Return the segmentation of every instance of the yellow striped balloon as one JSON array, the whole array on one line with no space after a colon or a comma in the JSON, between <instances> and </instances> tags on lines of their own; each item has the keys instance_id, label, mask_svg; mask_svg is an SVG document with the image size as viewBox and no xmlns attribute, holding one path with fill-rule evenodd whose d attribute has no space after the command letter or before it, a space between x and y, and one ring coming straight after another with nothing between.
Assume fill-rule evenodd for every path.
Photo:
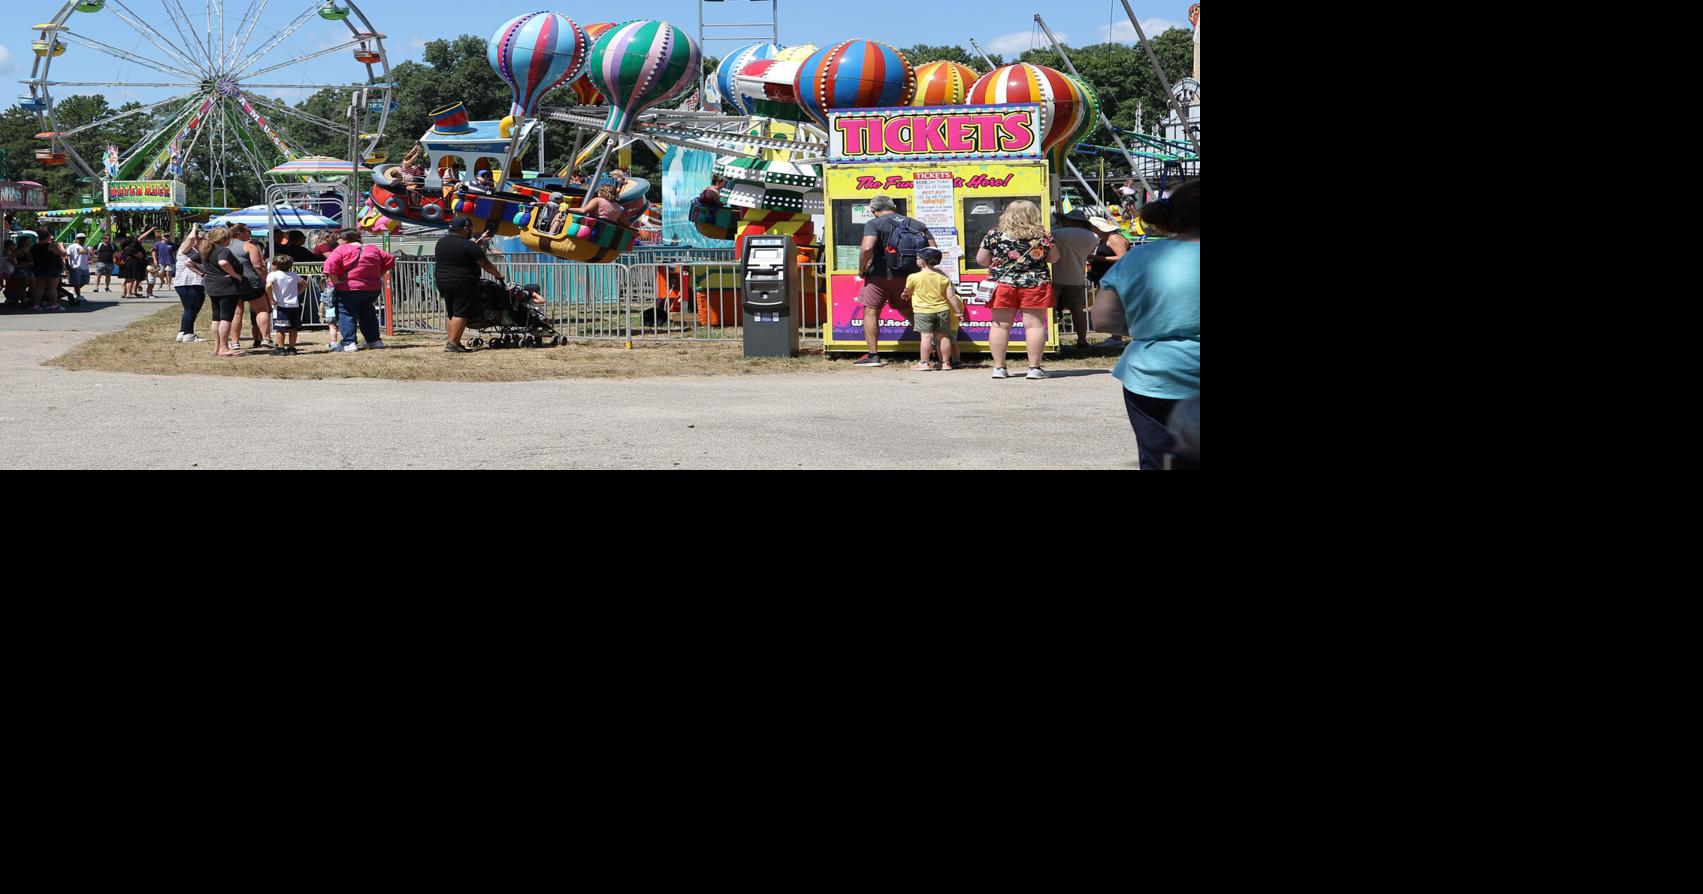
<instances>
[{"instance_id":1,"label":"yellow striped balloon","mask_svg":"<svg viewBox=\"0 0 1703 894\"><path fill-rule=\"evenodd\" d=\"M981 77L978 73L964 64L948 61L938 61L919 66L916 70L918 89L912 104L918 106L962 105L967 101L970 87Z\"/></svg>"}]
</instances>

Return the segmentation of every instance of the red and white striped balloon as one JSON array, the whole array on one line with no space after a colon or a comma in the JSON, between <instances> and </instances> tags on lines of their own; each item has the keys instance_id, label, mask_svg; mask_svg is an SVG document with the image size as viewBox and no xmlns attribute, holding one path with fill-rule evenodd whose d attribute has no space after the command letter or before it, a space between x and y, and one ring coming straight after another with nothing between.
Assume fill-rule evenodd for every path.
<instances>
[{"instance_id":1,"label":"red and white striped balloon","mask_svg":"<svg viewBox=\"0 0 1703 894\"><path fill-rule=\"evenodd\" d=\"M1056 167L1061 167L1070 150L1085 139L1098 123L1097 99L1091 89L1067 75L1054 69L1028 63L1020 63L999 68L980 79L970 88L969 105L996 105L1016 103L1038 103L1042 106L1041 128L1043 148Z\"/></svg>"}]
</instances>

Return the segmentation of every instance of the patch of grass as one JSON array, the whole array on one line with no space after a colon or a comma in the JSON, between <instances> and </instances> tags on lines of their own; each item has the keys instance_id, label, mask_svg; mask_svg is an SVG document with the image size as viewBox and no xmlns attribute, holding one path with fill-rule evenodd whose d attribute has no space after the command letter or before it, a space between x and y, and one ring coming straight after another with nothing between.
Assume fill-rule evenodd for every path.
<instances>
[{"instance_id":1,"label":"patch of grass","mask_svg":"<svg viewBox=\"0 0 1703 894\"><path fill-rule=\"evenodd\" d=\"M745 359L740 345L636 342L631 350L619 342L574 343L561 348L478 350L466 355L444 354L442 335L424 334L386 337L387 350L336 355L324 350L331 336L321 330L301 333L301 356L277 357L258 353L236 358L215 357L213 344L185 345L174 341L181 311L169 307L118 332L96 337L45 364L69 370L118 372L151 375L204 375L281 379L367 378L412 381L505 382L582 378L640 378L674 376L730 376L760 374L871 374L847 361L827 361L817 346L798 358ZM1116 357L1049 360L1049 368L1111 368ZM891 365L873 373L906 372L915 355L890 355Z\"/></svg>"}]
</instances>

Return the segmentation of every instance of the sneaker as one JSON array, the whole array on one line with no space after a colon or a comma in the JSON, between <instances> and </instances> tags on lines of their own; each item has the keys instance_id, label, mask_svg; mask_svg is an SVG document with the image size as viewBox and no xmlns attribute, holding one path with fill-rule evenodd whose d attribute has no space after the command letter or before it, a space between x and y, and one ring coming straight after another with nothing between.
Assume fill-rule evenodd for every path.
<instances>
[{"instance_id":1,"label":"sneaker","mask_svg":"<svg viewBox=\"0 0 1703 894\"><path fill-rule=\"evenodd\" d=\"M276 349L277 345L272 339L265 339L256 344L256 348L272 349Z\"/></svg>"},{"instance_id":2,"label":"sneaker","mask_svg":"<svg viewBox=\"0 0 1703 894\"><path fill-rule=\"evenodd\" d=\"M272 356L289 356L290 352L287 347L277 347L268 352Z\"/></svg>"},{"instance_id":3,"label":"sneaker","mask_svg":"<svg viewBox=\"0 0 1703 894\"><path fill-rule=\"evenodd\" d=\"M386 348L386 346L382 340L367 342L365 349L368 350L381 350Z\"/></svg>"},{"instance_id":4,"label":"sneaker","mask_svg":"<svg viewBox=\"0 0 1703 894\"><path fill-rule=\"evenodd\" d=\"M456 353L460 354L471 353L467 348L460 344L451 342L445 344L444 351L447 353Z\"/></svg>"},{"instance_id":5,"label":"sneaker","mask_svg":"<svg viewBox=\"0 0 1703 894\"><path fill-rule=\"evenodd\" d=\"M1000 380L1008 379L1009 375L1007 369L1003 368L995 368L992 374L991 379Z\"/></svg>"},{"instance_id":6,"label":"sneaker","mask_svg":"<svg viewBox=\"0 0 1703 894\"><path fill-rule=\"evenodd\" d=\"M185 343L187 338L188 338L187 334L179 332L176 337L176 341L179 343Z\"/></svg>"},{"instance_id":7,"label":"sneaker","mask_svg":"<svg viewBox=\"0 0 1703 894\"><path fill-rule=\"evenodd\" d=\"M854 363L854 366L863 367L880 367L884 365L878 355L872 354L865 354Z\"/></svg>"},{"instance_id":8,"label":"sneaker","mask_svg":"<svg viewBox=\"0 0 1703 894\"><path fill-rule=\"evenodd\" d=\"M187 336L183 339L184 343L195 344L201 344L206 342L207 340L192 334Z\"/></svg>"},{"instance_id":9,"label":"sneaker","mask_svg":"<svg viewBox=\"0 0 1703 894\"><path fill-rule=\"evenodd\" d=\"M358 344L349 344L351 345L338 346L334 346L333 350L337 352L352 353L356 352L360 350Z\"/></svg>"},{"instance_id":10,"label":"sneaker","mask_svg":"<svg viewBox=\"0 0 1703 894\"><path fill-rule=\"evenodd\" d=\"M1042 368L1030 368L1026 377L1027 380L1042 380L1051 378L1050 374Z\"/></svg>"}]
</instances>

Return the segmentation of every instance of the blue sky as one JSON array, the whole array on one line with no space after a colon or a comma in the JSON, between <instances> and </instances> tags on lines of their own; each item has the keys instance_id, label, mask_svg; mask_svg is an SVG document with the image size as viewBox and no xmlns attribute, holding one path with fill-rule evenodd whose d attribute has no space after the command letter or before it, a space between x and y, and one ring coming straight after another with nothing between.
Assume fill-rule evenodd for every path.
<instances>
[{"instance_id":1,"label":"blue sky","mask_svg":"<svg viewBox=\"0 0 1703 894\"><path fill-rule=\"evenodd\" d=\"M872 38L896 44L962 44L974 36L988 52L1014 55L1046 41L1035 29L1032 17L1039 10L1060 38L1073 45L1135 39L1119 0L933 0L922 5L913 0L779 0L782 44L827 43L853 38ZM696 34L698 15L697 0L576 0L560 3L501 0L356 0L386 41L392 63L419 57L426 40L465 33L488 34L513 15L548 8L585 23L663 17ZM71 30L118 49L160 62L166 55L112 13L121 2L179 45L183 43L162 11L164 0L110 0L106 12L72 16ZM15 82L29 78L33 59L27 25L51 18L61 0L8 0L7 7L27 14L7 16L8 27L0 37L0 77L16 88L0 96L5 103L24 89ZM53 65L53 80L139 83L183 80L103 51L75 45ZM362 75L346 50L272 73L254 84L348 83ZM342 25L315 19L267 55L267 63L284 62L334 46L348 35ZM233 20L252 4L267 3L249 47L251 52L313 2L308 0L221 0ZM1187 1L1131 0L1150 35L1171 26L1187 27ZM768 0L727 0L709 5L715 21L748 21L767 18ZM183 91L136 88L62 88L54 93L106 93L114 106L130 98L151 103ZM302 92L266 87L257 91L296 100ZM178 0L183 7L201 16L206 5L196 0ZM707 52L719 56L736 44L711 43Z\"/></svg>"}]
</instances>

